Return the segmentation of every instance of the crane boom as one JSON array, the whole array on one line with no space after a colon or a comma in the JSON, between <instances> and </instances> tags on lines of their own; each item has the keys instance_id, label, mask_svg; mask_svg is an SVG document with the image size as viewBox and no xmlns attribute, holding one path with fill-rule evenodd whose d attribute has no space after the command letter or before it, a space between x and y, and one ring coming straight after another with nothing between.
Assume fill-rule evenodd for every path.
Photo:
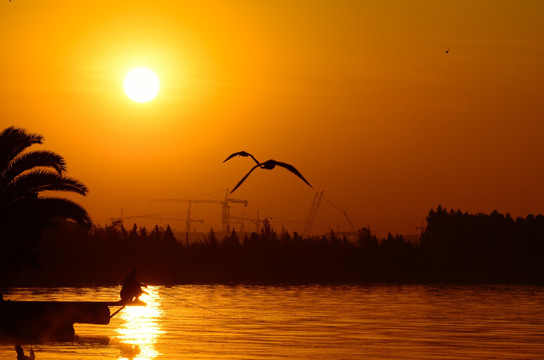
<instances>
[{"instance_id":1,"label":"crane boom","mask_svg":"<svg viewBox=\"0 0 544 360\"><path fill-rule=\"evenodd\" d=\"M198 199L178 198L156 199L151 199L151 201L172 202L189 202L189 206L188 215L187 219L190 219L190 209L191 203L212 203L221 204L222 210L222 226L224 231L228 231L230 224L230 204L243 204L245 208L249 205L247 200L241 200L228 197L229 192L227 188L226 194L224 200L208 199Z\"/></svg>"},{"instance_id":2,"label":"crane boom","mask_svg":"<svg viewBox=\"0 0 544 360\"><path fill-rule=\"evenodd\" d=\"M327 200L327 202L343 213L349 226L351 231L354 232L356 232L355 227L352 222L347 213L347 210L344 210L329 200Z\"/></svg>"},{"instance_id":3,"label":"crane boom","mask_svg":"<svg viewBox=\"0 0 544 360\"><path fill-rule=\"evenodd\" d=\"M124 216L124 209L121 209L121 213L120 217L116 218L110 218L111 221L113 226L120 226L120 227L124 226L124 220L130 219L145 218L151 218L151 219L155 218L159 216L159 214L136 215L130 216Z\"/></svg>"},{"instance_id":4,"label":"crane boom","mask_svg":"<svg viewBox=\"0 0 544 360\"><path fill-rule=\"evenodd\" d=\"M324 191L321 191L321 193L316 192L312 204L310 208L310 212L304 229L302 233L303 236L308 236L311 234L317 215L322 199Z\"/></svg>"}]
</instances>

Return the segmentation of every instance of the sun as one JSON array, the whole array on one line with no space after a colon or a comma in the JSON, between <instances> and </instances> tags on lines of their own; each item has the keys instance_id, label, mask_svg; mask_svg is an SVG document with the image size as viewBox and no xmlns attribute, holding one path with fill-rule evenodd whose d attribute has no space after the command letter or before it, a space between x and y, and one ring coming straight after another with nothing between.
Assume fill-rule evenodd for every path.
<instances>
[{"instance_id":1,"label":"sun","mask_svg":"<svg viewBox=\"0 0 544 360\"><path fill-rule=\"evenodd\" d=\"M144 67L138 67L129 71L125 77L124 82L124 88L125 92L130 99L136 102L143 103L154 99L158 94L160 87L159 79L153 71Z\"/></svg>"}]
</instances>

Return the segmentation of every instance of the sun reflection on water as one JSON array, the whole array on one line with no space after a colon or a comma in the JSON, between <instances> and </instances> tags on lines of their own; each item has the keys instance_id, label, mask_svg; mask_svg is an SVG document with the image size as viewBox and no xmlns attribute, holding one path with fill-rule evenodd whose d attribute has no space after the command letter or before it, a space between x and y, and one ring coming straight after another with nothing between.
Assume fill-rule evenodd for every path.
<instances>
[{"instance_id":1,"label":"sun reflection on water","mask_svg":"<svg viewBox=\"0 0 544 360\"><path fill-rule=\"evenodd\" d=\"M149 286L144 290L148 293L143 295L139 298L146 303L146 306L127 306L118 314L122 322L119 328L116 329L120 343L120 348L121 352L119 360L150 360L156 358L159 354L155 347L159 337L164 332L161 328L159 320L163 314L161 307L161 298L156 287Z\"/></svg>"}]
</instances>

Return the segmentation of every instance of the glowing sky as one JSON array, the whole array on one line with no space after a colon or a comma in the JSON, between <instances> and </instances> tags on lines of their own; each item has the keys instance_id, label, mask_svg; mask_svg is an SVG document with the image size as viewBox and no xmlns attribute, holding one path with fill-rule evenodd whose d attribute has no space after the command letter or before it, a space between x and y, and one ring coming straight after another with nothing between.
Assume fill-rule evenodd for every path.
<instances>
[{"instance_id":1,"label":"glowing sky","mask_svg":"<svg viewBox=\"0 0 544 360\"><path fill-rule=\"evenodd\" d=\"M185 217L187 204L149 202L150 198L222 198L253 165L247 157L221 163L231 152L247 150L263 161L271 158L295 165L315 189L283 170L256 171L232 197L249 201L249 207L233 206L232 215L277 217L272 224L302 231L315 191L325 191L325 198L346 211L357 228L368 226L376 232L415 233L430 209L439 205L471 212L509 211L515 217L544 211L544 1L364 1L313 1L291 0L265 1L51 1L7 0L0 2L0 126L16 125L44 135L45 147L66 157L69 175L83 181L91 190L87 198L75 198L89 210L94 222L104 225L124 209L126 216L158 213L165 217ZM140 105L125 97L122 80L129 69L139 66L152 67L162 82L158 98ZM348 230L343 213L323 200L315 231ZM220 206L195 204L192 217L205 220L197 229L220 228ZM140 219L137 223L149 225L157 221ZM173 223L174 228L183 229L183 223Z\"/></svg>"}]
</instances>

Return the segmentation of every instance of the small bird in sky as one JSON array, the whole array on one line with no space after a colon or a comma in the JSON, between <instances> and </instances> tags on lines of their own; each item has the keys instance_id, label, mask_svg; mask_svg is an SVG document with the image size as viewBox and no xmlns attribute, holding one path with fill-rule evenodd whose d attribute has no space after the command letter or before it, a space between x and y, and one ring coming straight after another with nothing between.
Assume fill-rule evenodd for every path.
<instances>
[{"instance_id":1,"label":"small bird in sky","mask_svg":"<svg viewBox=\"0 0 544 360\"><path fill-rule=\"evenodd\" d=\"M447 55L448 54L450 50L451 49L448 49L444 51Z\"/></svg>"},{"instance_id":2,"label":"small bird in sky","mask_svg":"<svg viewBox=\"0 0 544 360\"><path fill-rule=\"evenodd\" d=\"M274 169L277 166L283 167L297 176L305 182L308 186L312 187L310 184L296 168L292 165L274 160L268 160L262 163L256 160L254 156L244 151L240 151L242 152L232 153L226 160L222 161L225 162L233 157L238 156L250 157L257 163L238 183L231 192L232 193L239 187L256 168L260 168L270 170Z\"/></svg>"}]
</instances>

